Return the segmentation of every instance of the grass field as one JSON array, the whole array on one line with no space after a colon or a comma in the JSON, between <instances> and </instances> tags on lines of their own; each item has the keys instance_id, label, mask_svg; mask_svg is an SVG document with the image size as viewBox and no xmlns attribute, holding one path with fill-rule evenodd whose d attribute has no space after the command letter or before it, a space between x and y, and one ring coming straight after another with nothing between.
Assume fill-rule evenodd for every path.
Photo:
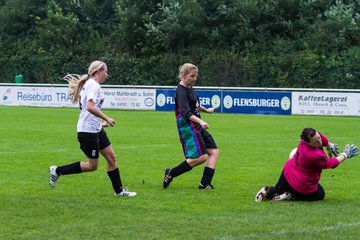
<instances>
[{"instance_id":1,"label":"grass field","mask_svg":"<svg viewBox=\"0 0 360 240\"><path fill-rule=\"evenodd\" d=\"M117 121L117 125L107 131L117 155L123 182L129 189L138 193L136 198L116 198L113 194L111 184L106 173L106 163L101 157L98 170L94 172L61 177L54 191L48 184L48 169L50 165L61 165L85 159L76 139L77 109L55 108L4 107L0 109L1 120L0 131L0 239L192 239L358 239L360 234L360 156L349 159L336 169L323 171L321 182L326 192L325 201L311 203L299 202L269 202L255 203L254 196L263 185L275 184L289 153L298 143L300 133L304 127L314 127L340 146L341 151L346 143L360 144L360 128L359 119L354 117L288 116L220 114L202 115L210 126L209 130L215 139L220 150L220 155L213 182L216 189L211 191L201 191L197 189L204 167L198 167L174 180L167 190L162 189L163 168L174 166L184 160L176 129L173 112L156 112L103 110Z\"/></svg>"}]
</instances>

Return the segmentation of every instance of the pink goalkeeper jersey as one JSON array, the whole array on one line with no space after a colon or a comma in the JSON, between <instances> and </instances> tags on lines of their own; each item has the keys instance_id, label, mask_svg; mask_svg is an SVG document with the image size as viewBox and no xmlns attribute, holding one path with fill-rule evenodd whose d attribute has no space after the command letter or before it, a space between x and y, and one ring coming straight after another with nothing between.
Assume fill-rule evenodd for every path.
<instances>
[{"instance_id":1,"label":"pink goalkeeper jersey","mask_svg":"<svg viewBox=\"0 0 360 240\"><path fill-rule=\"evenodd\" d=\"M286 163L284 167L284 175L286 179L292 188L298 192L304 194L309 194L314 193L317 189L318 183L321 177L322 169L336 168L339 164L339 161L335 158L328 158L322 148L315 148L310 146L302 139L297 148L297 151L293 158L289 159ZM329 142L326 137L319 133L321 137L323 146L327 146Z\"/></svg>"}]
</instances>

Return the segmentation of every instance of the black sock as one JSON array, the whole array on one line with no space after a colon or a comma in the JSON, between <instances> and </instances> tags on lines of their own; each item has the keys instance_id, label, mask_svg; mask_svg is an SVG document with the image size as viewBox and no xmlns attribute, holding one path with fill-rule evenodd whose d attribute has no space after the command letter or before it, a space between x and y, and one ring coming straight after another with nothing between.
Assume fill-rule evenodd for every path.
<instances>
[{"instance_id":1,"label":"black sock","mask_svg":"<svg viewBox=\"0 0 360 240\"><path fill-rule=\"evenodd\" d=\"M277 192L275 187L273 186L269 186L267 194L265 198L268 199L272 200L275 195Z\"/></svg>"},{"instance_id":2,"label":"black sock","mask_svg":"<svg viewBox=\"0 0 360 240\"><path fill-rule=\"evenodd\" d=\"M186 160L174 168L171 169L170 174L172 177L176 177L182 174L191 170L192 170L192 167L188 164Z\"/></svg>"},{"instance_id":3,"label":"black sock","mask_svg":"<svg viewBox=\"0 0 360 240\"><path fill-rule=\"evenodd\" d=\"M80 162L75 162L70 164L57 167L56 172L58 175L62 175L75 174L82 173L82 168L81 170Z\"/></svg>"},{"instance_id":4,"label":"black sock","mask_svg":"<svg viewBox=\"0 0 360 240\"><path fill-rule=\"evenodd\" d=\"M210 167L205 167L203 172L203 176L201 180L201 184L204 186L211 184L212 179L214 174L215 169L209 168Z\"/></svg>"},{"instance_id":5,"label":"black sock","mask_svg":"<svg viewBox=\"0 0 360 240\"><path fill-rule=\"evenodd\" d=\"M107 172L110 179L112 183L113 188L116 194L120 193L122 190L122 184L120 176L119 169L117 168L111 171Z\"/></svg>"}]
</instances>

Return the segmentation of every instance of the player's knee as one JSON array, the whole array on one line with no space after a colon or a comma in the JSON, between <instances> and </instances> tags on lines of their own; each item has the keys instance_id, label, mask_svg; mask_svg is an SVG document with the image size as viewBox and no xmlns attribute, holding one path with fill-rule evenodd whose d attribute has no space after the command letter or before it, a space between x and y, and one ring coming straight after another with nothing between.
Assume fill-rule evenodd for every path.
<instances>
[{"instance_id":1,"label":"player's knee","mask_svg":"<svg viewBox=\"0 0 360 240\"><path fill-rule=\"evenodd\" d=\"M217 159L219 155L219 149L215 148L217 149L208 149L209 158L211 155L212 158Z\"/></svg>"},{"instance_id":2,"label":"player's knee","mask_svg":"<svg viewBox=\"0 0 360 240\"><path fill-rule=\"evenodd\" d=\"M217 149L213 149L211 155L213 155L217 157L219 156L219 149L215 148Z\"/></svg>"}]
</instances>

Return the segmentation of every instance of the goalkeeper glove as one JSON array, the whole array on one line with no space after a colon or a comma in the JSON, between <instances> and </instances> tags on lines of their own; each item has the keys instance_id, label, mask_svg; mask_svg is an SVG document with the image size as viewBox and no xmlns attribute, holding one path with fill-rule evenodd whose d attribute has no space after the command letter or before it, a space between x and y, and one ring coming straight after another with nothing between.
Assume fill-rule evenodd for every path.
<instances>
[{"instance_id":1,"label":"goalkeeper glove","mask_svg":"<svg viewBox=\"0 0 360 240\"><path fill-rule=\"evenodd\" d=\"M346 158L350 158L359 154L359 150L358 147L353 144L351 145L347 144L344 149L344 151L340 154L342 155Z\"/></svg>"},{"instance_id":2,"label":"goalkeeper glove","mask_svg":"<svg viewBox=\"0 0 360 240\"><path fill-rule=\"evenodd\" d=\"M335 157L338 155L338 148L337 144L333 143L330 143L330 141L327 147L328 154L331 159L332 155L333 153Z\"/></svg>"}]
</instances>

